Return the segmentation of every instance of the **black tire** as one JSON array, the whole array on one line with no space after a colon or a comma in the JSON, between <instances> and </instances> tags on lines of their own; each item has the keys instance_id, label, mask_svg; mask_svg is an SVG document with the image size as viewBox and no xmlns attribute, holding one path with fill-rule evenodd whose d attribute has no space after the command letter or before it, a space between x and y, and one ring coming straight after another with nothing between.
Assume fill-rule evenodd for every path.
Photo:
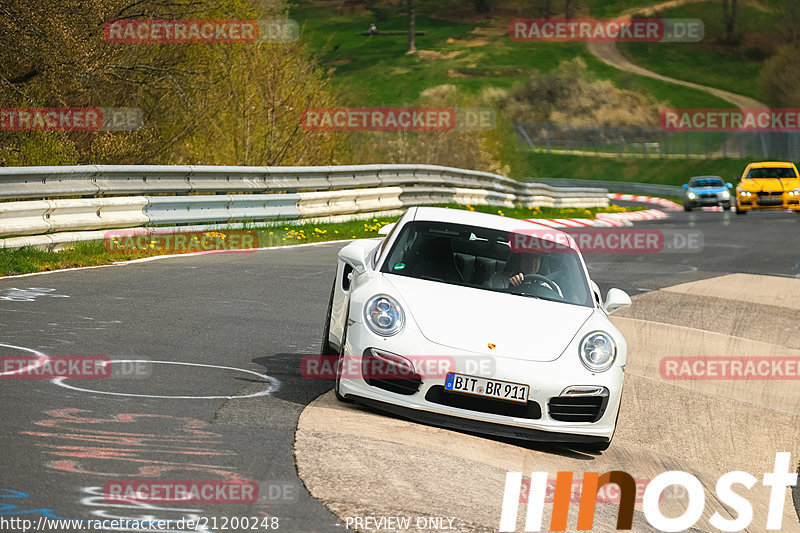
<instances>
[{"instance_id":1,"label":"black tire","mask_svg":"<svg viewBox=\"0 0 800 533\"><path fill-rule=\"evenodd\" d=\"M336 276L335 278L332 287L328 305L320 353L321 356L337 355L337 352L333 350L329 343L330 325L332 310L332 306L336 282Z\"/></svg>"},{"instance_id":2,"label":"black tire","mask_svg":"<svg viewBox=\"0 0 800 533\"><path fill-rule=\"evenodd\" d=\"M348 304L347 311L345 315L345 324L342 336L341 343L341 347L339 353L339 358L337 361L337 366L339 366L338 363L343 359L343 355L344 349L346 343L347 329L347 322L349 318L349 301ZM353 401L346 398L339 393L339 389L340 377L338 373L336 377L333 390L335 395L338 400L344 403L353 403Z\"/></svg>"},{"instance_id":3,"label":"black tire","mask_svg":"<svg viewBox=\"0 0 800 533\"><path fill-rule=\"evenodd\" d=\"M599 452L606 451L610 447L611 441L611 440L606 442L594 443L587 443L576 446L577 449L585 451Z\"/></svg>"},{"instance_id":4,"label":"black tire","mask_svg":"<svg viewBox=\"0 0 800 533\"><path fill-rule=\"evenodd\" d=\"M747 211L740 210L737 206L736 213L738 215L746 215L747 213Z\"/></svg>"},{"instance_id":5,"label":"black tire","mask_svg":"<svg viewBox=\"0 0 800 533\"><path fill-rule=\"evenodd\" d=\"M684 204L684 211L689 212L693 211L692 210L692 208L691 204L685 203Z\"/></svg>"},{"instance_id":6,"label":"black tire","mask_svg":"<svg viewBox=\"0 0 800 533\"><path fill-rule=\"evenodd\" d=\"M723 205L723 209L726 211L730 211L731 209L731 205L729 204L727 205Z\"/></svg>"},{"instance_id":7,"label":"black tire","mask_svg":"<svg viewBox=\"0 0 800 533\"><path fill-rule=\"evenodd\" d=\"M577 449L586 451L601 452L606 451L610 446L616 432L616 429L618 425L620 412L622 407L622 396L621 394L619 405L615 419L615 424L614 431L611 437L607 442L591 443L582 444L576 447Z\"/></svg>"}]
</instances>

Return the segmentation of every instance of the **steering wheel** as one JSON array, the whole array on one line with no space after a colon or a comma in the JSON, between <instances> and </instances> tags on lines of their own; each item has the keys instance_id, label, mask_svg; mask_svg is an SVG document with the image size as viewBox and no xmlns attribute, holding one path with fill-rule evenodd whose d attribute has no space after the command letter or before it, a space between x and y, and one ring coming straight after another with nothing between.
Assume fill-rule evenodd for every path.
<instances>
[{"instance_id":1,"label":"steering wheel","mask_svg":"<svg viewBox=\"0 0 800 533\"><path fill-rule=\"evenodd\" d=\"M525 274L523 280L522 285L532 285L537 281L541 283L544 287L554 292L557 292L562 299L564 297L563 293L559 285L554 281L542 275L538 274Z\"/></svg>"}]
</instances>

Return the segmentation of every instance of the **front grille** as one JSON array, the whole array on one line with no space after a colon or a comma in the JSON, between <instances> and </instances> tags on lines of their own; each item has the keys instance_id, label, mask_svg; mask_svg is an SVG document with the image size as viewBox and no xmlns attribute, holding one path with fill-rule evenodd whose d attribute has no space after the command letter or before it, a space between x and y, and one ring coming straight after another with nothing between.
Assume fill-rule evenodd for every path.
<instances>
[{"instance_id":1,"label":"front grille","mask_svg":"<svg viewBox=\"0 0 800 533\"><path fill-rule=\"evenodd\" d=\"M779 196L759 196L758 203L760 205L782 205L782 198Z\"/></svg>"},{"instance_id":2,"label":"front grille","mask_svg":"<svg viewBox=\"0 0 800 533\"><path fill-rule=\"evenodd\" d=\"M366 382L370 385L391 392L404 395L413 395L418 391L422 383L422 379L420 375L409 371L404 367L390 363L385 360L380 360L367 351L362 357L362 374ZM375 372L376 368L380 370Z\"/></svg>"},{"instance_id":3,"label":"front grille","mask_svg":"<svg viewBox=\"0 0 800 533\"><path fill-rule=\"evenodd\" d=\"M442 405L473 411L526 419L541 419L541 407L536 401L521 403L482 397L447 391L442 385L435 385L430 388L426 394L425 399L430 402Z\"/></svg>"},{"instance_id":4,"label":"front grille","mask_svg":"<svg viewBox=\"0 0 800 533\"><path fill-rule=\"evenodd\" d=\"M602 417L608 402L608 395L601 396L559 396L550 399L548 403L548 412L551 419L566 422L596 422Z\"/></svg>"}]
</instances>

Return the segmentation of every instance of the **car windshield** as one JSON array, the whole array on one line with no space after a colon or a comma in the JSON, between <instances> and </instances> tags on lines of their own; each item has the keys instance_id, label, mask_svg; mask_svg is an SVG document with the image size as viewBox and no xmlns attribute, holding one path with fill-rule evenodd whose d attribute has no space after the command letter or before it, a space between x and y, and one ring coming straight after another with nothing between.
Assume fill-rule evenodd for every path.
<instances>
[{"instance_id":1,"label":"car windshield","mask_svg":"<svg viewBox=\"0 0 800 533\"><path fill-rule=\"evenodd\" d=\"M793 169L786 167L768 167L766 168L753 168L749 170L746 177L752 179L791 179L796 177Z\"/></svg>"},{"instance_id":2,"label":"car windshield","mask_svg":"<svg viewBox=\"0 0 800 533\"><path fill-rule=\"evenodd\" d=\"M716 178L695 178L697 179L692 179L690 183L692 187L723 187L724 183L722 179Z\"/></svg>"},{"instance_id":3,"label":"car windshield","mask_svg":"<svg viewBox=\"0 0 800 533\"><path fill-rule=\"evenodd\" d=\"M548 252L530 251L512 252L509 232L465 225L427 221L417 221L406 224L388 254L381 268L383 273L469 287L591 307L593 300L579 255L576 250L562 246L554 247Z\"/></svg>"}]
</instances>

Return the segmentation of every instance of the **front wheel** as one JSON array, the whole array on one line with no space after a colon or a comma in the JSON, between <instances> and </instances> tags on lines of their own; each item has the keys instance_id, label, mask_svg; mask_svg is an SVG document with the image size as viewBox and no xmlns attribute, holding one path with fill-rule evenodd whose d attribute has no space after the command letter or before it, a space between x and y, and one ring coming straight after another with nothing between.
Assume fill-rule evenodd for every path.
<instances>
[{"instance_id":1,"label":"front wheel","mask_svg":"<svg viewBox=\"0 0 800 533\"><path fill-rule=\"evenodd\" d=\"M692 210L692 208L691 204L687 203L684 203L684 211L689 212L693 211Z\"/></svg>"},{"instance_id":2,"label":"front wheel","mask_svg":"<svg viewBox=\"0 0 800 533\"><path fill-rule=\"evenodd\" d=\"M747 213L747 211L739 209L737 205L736 214L739 215L746 215Z\"/></svg>"},{"instance_id":3,"label":"front wheel","mask_svg":"<svg viewBox=\"0 0 800 533\"><path fill-rule=\"evenodd\" d=\"M334 351L329 342L331 317L332 313L332 307L336 282L336 278L334 278L333 286L332 287L328 305L320 353L323 356L337 355L337 352Z\"/></svg>"},{"instance_id":4,"label":"front wheel","mask_svg":"<svg viewBox=\"0 0 800 533\"><path fill-rule=\"evenodd\" d=\"M346 343L347 331L347 322L349 318L349 303L345 317L345 324L342 335L341 342L341 347L338 355L337 366L338 370L336 376L333 390L335 395L338 400L344 403L354 403L339 393L339 389L341 378L341 374L344 367L343 363L344 355L344 351Z\"/></svg>"}]
</instances>

